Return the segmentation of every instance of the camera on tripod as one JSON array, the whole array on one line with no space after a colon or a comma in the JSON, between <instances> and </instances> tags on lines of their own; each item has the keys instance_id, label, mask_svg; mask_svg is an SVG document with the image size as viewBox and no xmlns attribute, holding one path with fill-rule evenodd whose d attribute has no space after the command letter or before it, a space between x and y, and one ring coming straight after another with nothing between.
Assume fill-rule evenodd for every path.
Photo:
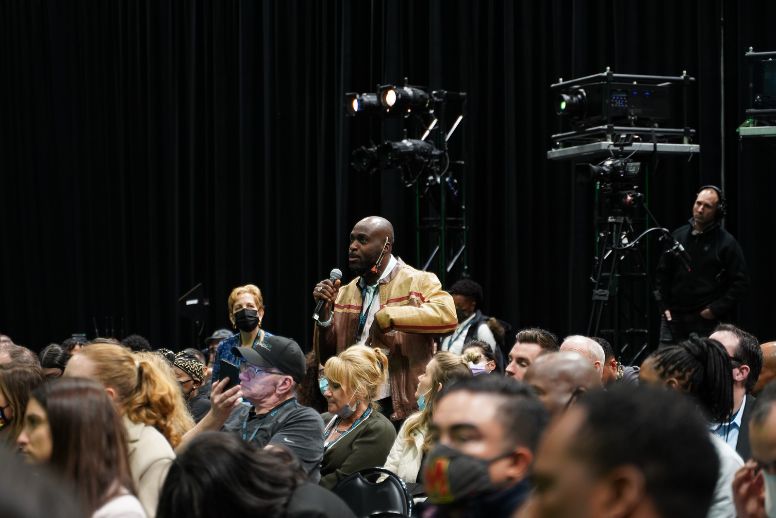
<instances>
[{"instance_id":1,"label":"camera on tripod","mask_svg":"<svg viewBox=\"0 0 776 518\"><path fill-rule=\"evenodd\" d=\"M589 168L594 179L598 181L602 205L602 211L604 215L619 215L639 205L643 199L643 194L639 190L637 179L641 169L641 163L627 158L619 158L611 157L596 165L590 164Z\"/></svg>"}]
</instances>

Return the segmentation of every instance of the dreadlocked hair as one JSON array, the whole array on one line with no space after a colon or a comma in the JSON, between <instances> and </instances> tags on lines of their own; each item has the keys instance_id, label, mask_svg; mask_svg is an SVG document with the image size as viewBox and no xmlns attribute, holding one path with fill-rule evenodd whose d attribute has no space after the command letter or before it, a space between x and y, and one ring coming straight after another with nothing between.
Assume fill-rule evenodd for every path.
<instances>
[{"instance_id":1,"label":"dreadlocked hair","mask_svg":"<svg viewBox=\"0 0 776 518\"><path fill-rule=\"evenodd\" d=\"M701 406L712 422L724 422L729 420L733 410L732 371L732 364L723 346L714 339L697 337L694 333L689 339L674 346L670 346L659 349L652 355L655 369L662 379L676 378L682 390L692 395Z\"/></svg>"}]
</instances>

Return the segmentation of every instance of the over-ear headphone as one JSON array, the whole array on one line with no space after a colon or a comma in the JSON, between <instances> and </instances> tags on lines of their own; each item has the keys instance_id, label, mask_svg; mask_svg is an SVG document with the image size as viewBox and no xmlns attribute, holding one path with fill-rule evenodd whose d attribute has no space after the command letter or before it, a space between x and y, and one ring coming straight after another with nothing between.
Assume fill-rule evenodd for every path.
<instances>
[{"instance_id":1,"label":"over-ear headphone","mask_svg":"<svg viewBox=\"0 0 776 518\"><path fill-rule=\"evenodd\" d=\"M723 191L718 187L714 185L703 185L697 192L696 197L702 190L710 189L716 192L718 196L718 202L716 216L717 220L724 218L727 214L727 203L725 195Z\"/></svg>"}]
</instances>

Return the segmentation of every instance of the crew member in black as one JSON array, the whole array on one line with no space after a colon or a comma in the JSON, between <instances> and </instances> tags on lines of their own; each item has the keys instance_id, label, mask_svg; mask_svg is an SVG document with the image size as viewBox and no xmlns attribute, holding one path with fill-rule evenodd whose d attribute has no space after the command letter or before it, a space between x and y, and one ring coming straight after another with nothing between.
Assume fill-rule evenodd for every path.
<instances>
[{"instance_id":1,"label":"crew member in black","mask_svg":"<svg viewBox=\"0 0 776 518\"><path fill-rule=\"evenodd\" d=\"M735 238L719 225L726 214L726 203L724 194L718 187L708 185L701 188L697 194L689 223L674 231L672 235L686 250L690 260L684 260L676 255L664 254L657 268L657 285L664 304L660 335L660 343L675 343L687 339L691 331L707 337L721 320L728 321L734 304L742 299L748 290L749 280L742 251Z\"/></svg>"}]
</instances>

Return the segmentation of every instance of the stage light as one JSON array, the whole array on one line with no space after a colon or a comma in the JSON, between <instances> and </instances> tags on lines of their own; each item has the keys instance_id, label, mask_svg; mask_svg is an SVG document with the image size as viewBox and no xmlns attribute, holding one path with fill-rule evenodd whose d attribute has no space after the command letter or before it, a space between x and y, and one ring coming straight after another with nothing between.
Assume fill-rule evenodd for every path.
<instances>
[{"instance_id":1,"label":"stage light","mask_svg":"<svg viewBox=\"0 0 776 518\"><path fill-rule=\"evenodd\" d=\"M400 141L393 141L387 142L378 147L377 151L379 156L384 158L387 163L395 163L401 161L426 161L441 157L444 153L439 150L432 144L425 141L414 139L404 139Z\"/></svg>"},{"instance_id":2,"label":"stage light","mask_svg":"<svg viewBox=\"0 0 776 518\"><path fill-rule=\"evenodd\" d=\"M379 88L378 92L379 100L385 108L392 111L410 112L417 109L425 109L428 107L430 98L429 94L422 90L415 87L407 86L384 85Z\"/></svg>"},{"instance_id":3,"label":"stage light","mask_svg":"<svg viewBox=\"0 0 776 518\"><path fill-rule=\"evenodd\" d=\"M370 172L381 169L386 169L410 166L421 166L440 163L445 153L428 142L415 139L405 139L400 141L390 141L377 146L367 147L363 146L353 151L351 158L351 164L356 171L363 172Z\"/></svg>"},{"instance_id":4,"label":"stage light","mask_svg":"<svg viewBox=\"0 0 776 518\"><path fill-rule=\"evenodd\" d=\"M568 115L572 117L580 117L584 115L586 102L586 92L582 89L578 89L578 90L560 94L558 98L558 104L556 112L557 115Z\"/></svg>"},{"instance_id":5,"label":"stage light","mask_svg":"<svg viewBox=\"0 0 776 518\"><path fill-rule=\"evenodd\" d=\"M385 113L385 109L381 104L376 93L363 93L359 94L354 92L345 94L345 107L348 115L353 116L360 113L375 114L380 114Z\"/></svg>"}]
</instances>

